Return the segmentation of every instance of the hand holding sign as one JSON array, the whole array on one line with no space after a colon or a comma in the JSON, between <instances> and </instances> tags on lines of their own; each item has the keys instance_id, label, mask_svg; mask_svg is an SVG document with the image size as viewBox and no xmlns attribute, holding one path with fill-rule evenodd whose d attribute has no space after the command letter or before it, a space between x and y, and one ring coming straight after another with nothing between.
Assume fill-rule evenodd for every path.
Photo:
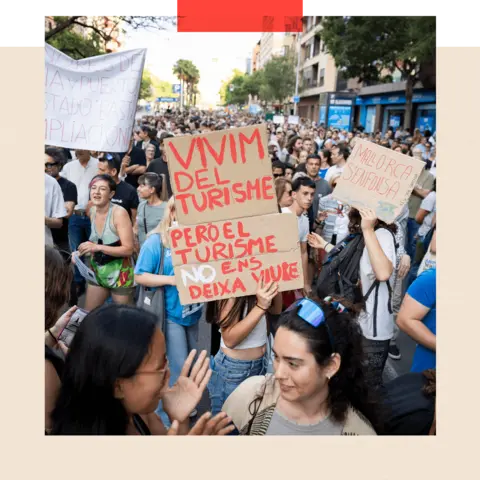
<instances>
[{"instance_id":1,"label":"hand holding sign","mask_svg":"<svg viewBox=\"0 0 480 480\"><path fill-rule=\"evenodd\" d=\"M372 209L368 208L360 208L358 209L362 219L361 223L361 227L363 232L370 230L374 230L374 228L378 220L378 219L375 213Z\"/></svg>"},{"instance_id":2,"label":"hand holding sign","mask_svg":"<svg viewBox=\"0 0 480 480\"><path fill-rule=\"evenodd\" d=\"M262 276L259 283L256 295L257 299L257 304L260 308L267 311L270 307L274 297L277 295L279 286L277 282L270 282L265 285L264 282L264 277Z\"/></svg>"}]
</instances>

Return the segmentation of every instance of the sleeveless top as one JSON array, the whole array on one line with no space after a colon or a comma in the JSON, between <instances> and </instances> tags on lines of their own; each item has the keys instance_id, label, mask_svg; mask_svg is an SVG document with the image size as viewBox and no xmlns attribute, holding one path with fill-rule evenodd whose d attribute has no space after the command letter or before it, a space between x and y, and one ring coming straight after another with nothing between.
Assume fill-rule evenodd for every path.
<instances>
[{"instance_id":1,"label":"sleeveless top","mask_svg":"<svg viewBox=\"0 0 480 480\"><path fill-rule=\"evenodd\" d=\"M95 252L90 258L90 264L95 275L98 285L104 288L110 289L127 288L134 288L134 266L131 257L118 257L106 254L102 252ZM102 233L100 235L97 231L95 223L96 215L96 207L92 207L91 212L91 234L89 240L93 243L112 247L121 246L121 241L113 221L113 216L114 208L123 208L110 203Z\"/></svg>"},{"instance_id":2,"label":"sleeveless top","mask_svg":"<svg viewBox=\"0 0 480 480\"><path fill-rule=\"evenodd\" d=\"M241 350L251 348L259 347L263 346L267 344L267 325L265 313L261 318L257 324L247 337L241 342L232 349L235 350ZM245 303L243 314L243 318L247 317L248 311L248 303ZM220 346L224 348L228 348L225 344L222 335L221 339Z\"/></svg>"},{"instance_id":3,"label":"sleeveless top","mask_svg":"<svg viewBox=\"0 0 480 480\"><path fill-rule=\"evenodd\" d=\"M113 222L113 211L114 205L110 203L102 234L100 236L96 229L95 221L96 217L96 207L91 207L91 230L90 241L98 244L100 239L102 245L110 245L120 241L117 231ZM121 206L116 208L122 208Z\"/></svg>"}]
</instances>

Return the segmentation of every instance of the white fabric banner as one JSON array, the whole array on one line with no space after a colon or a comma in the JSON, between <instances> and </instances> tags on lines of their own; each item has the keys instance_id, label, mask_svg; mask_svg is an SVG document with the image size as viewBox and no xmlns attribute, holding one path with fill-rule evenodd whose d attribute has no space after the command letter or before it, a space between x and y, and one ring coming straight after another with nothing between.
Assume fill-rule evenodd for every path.
<instances>
[{"instance_id":1,"label":"white fabric banner","mask_svg":"<svg viewBox=\"0 0 480 480\"><path fill-rule=\"evenodd\" d=\"M45 144L72 149L80 149L109 152L127 152L130 143L147 49L139 49L103 55L80 60L74 60L46 43L45 48Z\"/></svg>"}]
</instances>

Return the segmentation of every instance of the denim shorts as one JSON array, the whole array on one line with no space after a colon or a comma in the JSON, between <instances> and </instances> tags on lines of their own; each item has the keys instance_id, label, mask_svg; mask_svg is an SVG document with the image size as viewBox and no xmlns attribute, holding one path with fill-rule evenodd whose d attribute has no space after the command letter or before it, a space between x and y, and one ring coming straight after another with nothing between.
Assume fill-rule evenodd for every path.
<instances>
[{"instance_id":1,"label":"denim shorts","mask_svg":"<svg viewBox=\"0 0 480 480\"><path fill-rule=\"evenodd\" d=\"M212 415L215 415L220 412L225 401L236 388L249 377L261 375L265 375L268 367L268 358L267 354L256 360L240 360L229 357L220 350L215 356L211 358L211 363L212 375L208 385L208 389L210 398Z\"/></svg>"}]
</instances>

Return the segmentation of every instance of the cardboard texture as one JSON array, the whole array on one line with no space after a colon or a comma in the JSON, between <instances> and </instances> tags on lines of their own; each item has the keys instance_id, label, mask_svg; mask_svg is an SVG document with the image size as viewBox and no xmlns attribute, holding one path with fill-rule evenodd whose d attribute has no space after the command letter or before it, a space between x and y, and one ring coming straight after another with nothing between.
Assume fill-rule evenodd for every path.
<instances>
[{"instance_id":1,"label":"cardboard texture","mask_svg":"<svg viewBox=\"0 0 480 480\"><path fill-rule=\"evenodd\" d=\"M276 214L184 227L176 227L170 230L172 260L175 267L175 276L182 306L193 303L255 294L260 276L263 272L265 282L276 281L280 282L280 291L295 290L303 287L303 274L298 236L298 223L295 215L283 214Z\"/></svg>"},{"instance_id":2,"label":"cardboard texture","mask_svg":"<svg viewBox=\"0 0 480 480\"><path fill-rule=\"evenodd\" d=\"M255 294L261 273L264 272L266 282L280 281L280 292L303 288L303 275L298 234L298 222L295 215L283 214L258 216L186 227L177 227L170 229L172 260L174 266L177 285L182 305L205 301Z\"/></svg>"},{"instance_id":3,"label":"cardboard texture","mask_svg":"<svg viewBox=\"0 0 480 480\"><path fill-rule=\"evenodd\" d=\"M72 149L81 149L112 152L126 152L129 148L146 53L146 49L139 49L103 55L80 60L74 60L46 43L45 51L45 144Z\"/></svg>"},{"instance_id":4,"label":"cardboard texture","mask_svg":"<svg viewBox=\"0 0 480 480\"><path fill-rule=\"evenodd\" d=\"M393 223L410 197L412 191L425 165L423 161L408 156L358 138L341 176L333 193L335 198L356 208L370 208L374 210L378 218L388 223Z\"/></svg>"},{"instance_id":5,"label":"cardboard texture","mask_svg":"<svg viewBox=\"0 0 480 480\"><path fill-rule=\"evenodd\" d=\"M278 210L270 160L268 154L266 124L252 126L192 136L186 136L165 140L165 148L170 176L176 204L178 222L183 226L250 216L276 213Z\"/></svg>"}]
</instances>

